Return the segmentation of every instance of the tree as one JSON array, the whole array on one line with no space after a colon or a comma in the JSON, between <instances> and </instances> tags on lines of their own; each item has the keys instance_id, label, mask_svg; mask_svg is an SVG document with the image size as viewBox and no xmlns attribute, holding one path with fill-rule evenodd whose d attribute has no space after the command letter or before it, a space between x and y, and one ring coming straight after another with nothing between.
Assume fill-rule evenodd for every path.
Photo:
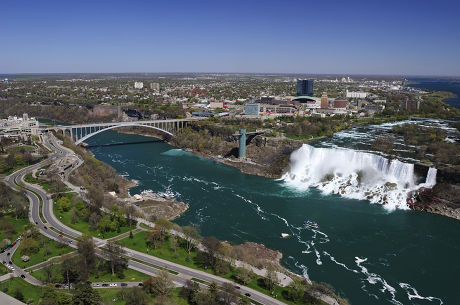
<instances>
[{"instance_id":1,"label":"tree","mask_svg":"<svg viewBox=\"0 0 460 305\"><path fill-rule=\"evenodd\" d=\"M77 305L98 305L102 304L102 299L97 291L93 289L89 283L87 282L80 282L76 284L72 299L72 304Z\"/></svg>"},{"instance_id":2,"label":"tree","mask_svg":"<svg viewBox=\"0 0 460 305\"><path fill-rule=\"evenodd\" d=\"M78 278L79 274L78 273L76 259L67 254L66 254L62 256L61 257L61 264L60 264L63 277L66 282L68 286L69 291L70 289L70 284L71 282L75 282Z\"/></svg>"},{"instance_id":3,"label":"tree","mask_svg":"<svg viewBox=\"0 0 460 305\"><path fill-rule=\"evenodd\" d=\"M155 227L151 229L148 233L146 237L146 244L152 248L156 248L164 241L165 237L164 235L159 228L155 226Z\"/></svg>"},{"instance_id":4,"label":"tree","mask_svg":"<svg viewBox=\"0 0 460 305\"><path fill-rule=\"evenodd\" d=\"M57 294L55 290L50 283L44 287L43 292L41 297L40 305L55 305L57 302Z\"/></svg>"},{"instance_id":5,"label":"tree","mask_svg":"<svg viewBox=\"0 0 460 305\"><path fill-rule=\"evenodd\" d=\"M145 281L143 282L143 286L146 291L147 292L152 294L156 296L161 295L170 295L171 292L174 287L174 284L171 276L168 271L162 270L158 272L158 276L156 277L151 277Z\"/></svg>"},{"instance_id":6,"label":"tree","mask_svg":"<svg viewBox=\"0 0 460 305\"><path fill-rule=\"evenodd\" d=\"M273 266L269 265L266 269L266 275L264 278L264 284L267 289L271 291L275 288L273 287L279 283L278 277L276 271Z\"/></svg>"},{"instance_id":7,"label":"tree","mask_svg":"<svg viewBox=\"0 0 460 305\"><path fill-rule=\"evenodd\" d=\"M294 279L290 284L287 290L287 298L292 301L297 303L301 301L304 297L304 293L306 286L305 282L297 279Z\"/></svg>"},{"instance_id":8,"label":"tree","mask_svg":"<svg viewBox=\"0 0 460 305\"><path fill-rule=\"evenodd\" d=\"M200 291L196 294L194 295L193 299L193 303L195 303L197 305L211 305L216 304L216 302L215 297L210 293L212 292L208 291L204 290L206 291Z\"/></svg>"},{"instance_id":9,"label":"tree","mask_svg":"<svg viewBox=\"0 0 460 305\"><path fill-rule=\"evenodd\" d=\"M77 251L79 255L80 261L80 276L82 280L86 280L89 275L89 271L94 268L96 264L96 260L95 245L91 236L87 234L84 234L77 239Z\"/></svg>"},{"instance_id":10,"label":"tree","mask_svg":"<svg viewBox=\"0 0 460 305\"><path fill-rule=\"evenodd\" d=\"M124 270L127 266L127 260L124 256L126 252L125 251L122 246L117 242L119 241L108 241L107 244L107 254L108 258L107 258L110 263L111 267L112 275L115 275L115 269L119 269Z\"/></svg>"},{"instance_id":11,"label":"tree","mask_svg":"<svg viewBox=\"0 0 460 305\"><path fill-rule=\"evenodd\" d=\"M19 288L16 288L15 292L14 293L14 298L20 301L24 301L24 296L22 292Z\"/></svg>"},{"instance_id":12,"label":"tree","mask_svg":"<svg viewBox=\"0 0 460 305\"><path fill-rule=\"evenodd\" d=\"M98 213L94 212L90 215L88 222L89 222L89 225L92 230L96 230L98 228L98 224L101 218L101 217Z\"/></svg>"},{"instance_id":13,"label":"tree","mask_svg":"<svg viewBox=\"0 0 460 305\"><path fill-rule=\"evenodd\" d=\"M132 288L126 289L123 299L124 299L126 305L148 305L150 301L149 297L144 290L138 287L134 287Z\"/></svg>"},{"instance_id":14,"label":"tree","mask_svg":"<svg viewBox=\"0 0 460 305\"><path fill-rule=\"evenodd\" d=\"M188 259L189 257L192 249L198 245L200 241L201 238L196 227L190 226L185 226L184 228L183 226L183 231L184 237L186 241L186 248L188 255Z\"/></svg>"},{"instance_id":15,"label":"tree","mask_svg":"<svg viewBox=\"0 0 460 305\"><path fill-rule=\"evenodd\" d=\"M233 284L228 282L224 282L222 286L220 291L217 294L217 299L221 301L223 304L228 305L232 304L237 302L239 293L238 294L237 290Z\"/></svg>"},{"instance_id":16,"label":"tree","mask_svg":"<svg viewBox=\"0 0 460 305\"><path fill-rule=\"evenodd\" d=\"M191 280L187 280L181 290L180 295L191 303L194 298L194 297L200 290L200 288L197 282Z\"/></svg>"},{"instance_id":17,"label":"tree","mask_svg":"<svg viewBox=\"0 0 460 305\"><path fill-rule=\"evenodd\" d=\"M254 277L254 273L252 271L245 268L242 268L240 267L235 269L235 277L238 282L244 285L245 285L250 282L253 278Z\"/></svg>"},{"instance_id":18,"label":"tree","mask_svg":"<svg viewBox=\"0 0 460 305\"><path fill-rule=\"evenodd\" d=\"M50 283L51 282L51 278L53 274L53 264L48 264L44 266L43 269L44 272L46 277L46 283Z\"/></svg>"},{"instance_id":19,"label":"tree","mask_svg":"<svg viewBox=\"0 0 460 305\"><path fill-rule=\"evenodd\" d=\"M33 238L26 238L21 242L20 247L20 253L23 255L29 255L29 256L39 252L40 249L37 240Z\"/></svg>"},{"instance_id":20,"label":"tree","mask_svg":"<svg viewBox=\"0 0 460 305\"><path fill-rule=\"evenodd\" d=\"M217 257L216 256L218 252L221 247L221 243L216 237L212 236L211 237L207 237L203 239L202 244L205 248L205 251L203 256L204 260L203 263L214 268L215 266Z\"/></svg>"},{"instance_id":21,"label":"tree","mask_svg":"<svg viewBox=\"0 0 460 305\"><path fill-rule=\"evenodd\" d=\"M128 221L128 225L131 227L137 211L134 205L132 204L128 204L124 206L124 212Z\"/></svg>"}]
</instances>

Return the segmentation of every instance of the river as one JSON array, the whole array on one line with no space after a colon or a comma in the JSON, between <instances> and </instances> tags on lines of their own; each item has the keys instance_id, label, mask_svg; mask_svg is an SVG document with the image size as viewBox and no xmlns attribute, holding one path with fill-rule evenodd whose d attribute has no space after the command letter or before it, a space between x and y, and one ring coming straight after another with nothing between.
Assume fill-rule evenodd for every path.
<instances>
[{"instance_id":1,"label":"river","mask_svg":"<svg viewBox=\"0 0 460 305\"><path fill-rule=\"evenodd\" d=\"M213 235L220 239L238 243L249 241L262 243L283 253L282 264L290 270L316 281L331 283L341 295L349 299L352 304L455 304L459 298L457 277L460 272L460 263L456 261L460 256L460 225L457 221L440 216L400 209L390 210L379 204L372 204L368 201L348 198L333 194L327 194L315 188L297 188L284 181L265 178L243 174L234 168L211 161L177 149L165 143L145 143L121 146L110 146L89 148L97 158L111 165L121 174L138 181L139 185L131 190L131 195L149 189L158 192L172 191L177 199L190 204L190 209L175 222L181 225L196 224L203 236ZM143 141L147 138L137 135L119 134L114 131L107 131L88 140L88 144L96 144ZM315 230L302 226L305 219L318 222L319 229ZM280 237L281 232L292 236L286 239ZM323 146L331 145L326 141Z\"/></svg>"}]
</instances>

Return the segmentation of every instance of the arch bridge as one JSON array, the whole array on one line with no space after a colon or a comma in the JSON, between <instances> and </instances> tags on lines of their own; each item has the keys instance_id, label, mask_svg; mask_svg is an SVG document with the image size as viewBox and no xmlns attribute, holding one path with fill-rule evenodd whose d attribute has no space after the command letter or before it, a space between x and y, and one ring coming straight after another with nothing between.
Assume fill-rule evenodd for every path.
<instances>
[{"instance_id":1,"label":"arch bridge","mask_svg":"<svg viewBox=\"0 0 460 305\"><path fill-rule=\"evenodd\" d=\"M76 145L77 145L98 134L105 131L122 127L141 127L150 128L159 131L159 132L169 136L174 136L174 133L187 126L188 123L205 119L200 117L193 117L195 118L179 119L153 120L149 121L118 122L106 123L85 124L62 126L55 126L46 128L43 130L61 131L64 135L67 134L74 140Z\"/></svg>"}]
</instances>

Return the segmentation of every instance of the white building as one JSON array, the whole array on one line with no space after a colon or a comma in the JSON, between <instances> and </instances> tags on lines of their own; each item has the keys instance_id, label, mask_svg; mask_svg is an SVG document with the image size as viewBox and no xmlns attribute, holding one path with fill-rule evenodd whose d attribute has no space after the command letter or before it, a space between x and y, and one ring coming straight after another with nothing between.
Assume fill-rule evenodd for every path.
<instances>
[{"instance_id":1,"label":"white building","mask_svg":"<svg viewBox=\"0 0 460 305\"><path fill-rule=\"evenodd\" d=\"M348 91L348 88L346 91L346 97L349 98L358 98L363 99L367 97L368 95L368 93L364 92L358 92Z\"/></svg>"},{"instance_id":2,"label":"white building","mask_svg":"<svg viewBox=\"0 0 460 305\"><path fill-rule=\"evenodd\" d=\"M134 88L137 89L142 89L144 85L143 86L143 82L135 82L134 84Z\"/></svg>"}]
</instances>

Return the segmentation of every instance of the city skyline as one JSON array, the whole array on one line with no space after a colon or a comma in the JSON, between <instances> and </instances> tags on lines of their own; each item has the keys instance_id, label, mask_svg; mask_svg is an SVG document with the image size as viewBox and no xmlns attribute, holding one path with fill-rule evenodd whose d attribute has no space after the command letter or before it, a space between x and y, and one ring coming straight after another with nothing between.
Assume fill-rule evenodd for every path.
<instances>
[{"instance_id":1,"label":"city skyline","mask_svg":"<svg viewBox=\"0 0 460 305\"><path fill-rule=\"evenodd\" d=\"M65 6L55 0L36 3L31 1L26 4L9 3L4 6L3 39L4 45L0 51L0 74L41 73L193 73L248 73L401 75L460 76L460 41L453 39L460 29L460 21L455 15L460 5L451 1L388 2L382 5L359 1L318 3L309 1L263 1L220 3L201 1L197 3L180 2L152 4L146 1L101 1L96 4L84 1Z\"/></svg>"}]
</instances>

